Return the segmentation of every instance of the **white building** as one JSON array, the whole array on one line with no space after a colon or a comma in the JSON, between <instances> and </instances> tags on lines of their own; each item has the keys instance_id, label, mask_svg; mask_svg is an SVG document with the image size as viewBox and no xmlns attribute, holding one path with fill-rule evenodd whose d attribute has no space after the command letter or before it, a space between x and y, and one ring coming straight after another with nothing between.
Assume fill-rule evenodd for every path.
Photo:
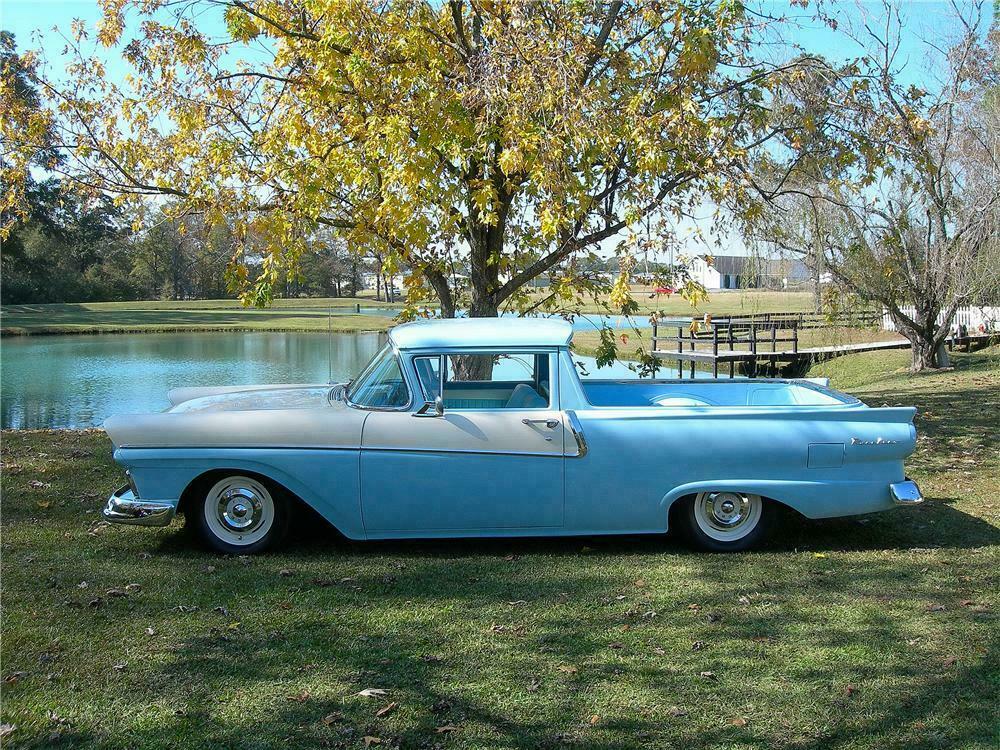
<instances>
[{"instance_id":1,"label":"white building","mask_svg":"<svg viewBox=\"0 0 1000 750\"><path fill-rule=\"evenodd\" d=\"M801 260L777 259L768 259L751 256L712 256L712 264L708 263L708 256L695 257L689 269L693 279L709 290L760 288L785 289L802 285L810 280L811 274L807 266Z\"/></svg>"}]
</instances>

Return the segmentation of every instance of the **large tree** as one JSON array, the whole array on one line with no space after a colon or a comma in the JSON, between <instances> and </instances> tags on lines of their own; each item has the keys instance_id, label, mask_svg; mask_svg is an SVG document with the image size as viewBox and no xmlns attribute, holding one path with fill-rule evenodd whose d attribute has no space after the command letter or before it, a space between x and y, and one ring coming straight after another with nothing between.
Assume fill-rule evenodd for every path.
<instances>
[{"instance_id":1,"label":"large tree","mask_svg":"<svg viewBox=\"0 0 1000 750\"><path fill-rule=\"evenodd\" d=\"M495 316L504 306L523 310L529 303L524 285L542 274L553 275L553 305L573 299L594 284L575 272L572 259L608 243L629 242L639 224L665 234L694 207L722 203L745 190L746 181L726 179L746 166L746 156L777 132L766 128L765 93L772 71L750 59L762 20L734 0L610 0L606 2L525 2L521 0L185 0L103 0L105 19L98 35L101 44L119 47L134 72L122 88L106 76L101 54L92 55L82 26L74 27L69 82L43 84L58 113L59 138L68 159L61 170L79 185L124 196L170 195L174 210L232 222L236 238L265 237L268 246L261 275L247 274L237 249L231 279L249 303L266 304L272 288L320 227L335 227L358 255L379 255L389 273L407 270L405 285L412 300L434 292L446 317L465 307L474 316ZM204 20L223 8L225 38L206 32ZM626 273L611 294L616 307L630 309ZM455 267L469 268L469 284L455 285ZM122 35L138 15L138 33Z\"/></svg>"},{"instance_id":2,"label":"large tree","mask_svg":"<svg viewBox=\"0 0 1000 750\"><path fill-rule=\"evenodd\" d=\"M899 51L906 7L887 0L878 14L858 28L840 30L864 52L856 62L837 70L818 59L787 76L774 117L809 118L812 127L797 131L784 152L774 150L757 167L757 178L776 197L761 233L767 242L795 252L830 273L842 288L883 305L901 333L912 342L912 369L919 370L948 365L945 343L958 307L993 300L1000 290L1000 122L997 100L999 31L983 29L986 14L981 1L956 6L953 28L924 43L928 67L925 86L910 83Z\"/></svg>"}]
</instances>

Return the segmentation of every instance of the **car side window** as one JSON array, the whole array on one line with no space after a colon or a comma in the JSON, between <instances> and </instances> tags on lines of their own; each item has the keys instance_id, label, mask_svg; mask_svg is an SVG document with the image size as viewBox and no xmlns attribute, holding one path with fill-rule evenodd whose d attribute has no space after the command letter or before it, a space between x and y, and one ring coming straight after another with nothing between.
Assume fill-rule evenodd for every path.
<instances>
[{"instance_id":1,"label":"car side window","mask_svg":"<svg viewBox=\"0 0 1000 750\"><path fill-rule=\"evenodd\" d=\"M421 356L414 357L414 366L425 401L434 401L438 395L442 395L445 409L547 409L550 403L550 357L549 353L517 352L491 352ZM444 367L444 394L439 394L442 368Z\"/></svg>"}]
</instances>

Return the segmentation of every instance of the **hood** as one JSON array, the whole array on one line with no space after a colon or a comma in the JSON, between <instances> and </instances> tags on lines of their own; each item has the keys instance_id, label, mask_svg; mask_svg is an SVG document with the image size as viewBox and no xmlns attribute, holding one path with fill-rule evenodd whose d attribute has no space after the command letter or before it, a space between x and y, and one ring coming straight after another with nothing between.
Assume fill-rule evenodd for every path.
<instances>
[{"instance_id":1,"label":"hood","mask_svg":"<svg viewBox=\"0 0 1000 750\"><path fill-rule=\"evenodd\" d=\"M167 412L172 413L305 409L331 406L331 400L339 395L342 385L322 385L320 386L285 386L255 387L240 389L178 389L168 395L173 406Z\"/></svg>"}]
</instances>

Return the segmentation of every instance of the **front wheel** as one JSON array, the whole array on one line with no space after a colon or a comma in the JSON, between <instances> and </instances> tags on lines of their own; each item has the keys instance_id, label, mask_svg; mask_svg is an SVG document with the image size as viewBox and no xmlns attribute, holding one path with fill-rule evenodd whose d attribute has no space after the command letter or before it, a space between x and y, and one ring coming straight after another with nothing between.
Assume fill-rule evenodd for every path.
<instances>
[{"instance_id":1,"label":"front wheel","mask_svg":"<svg viewBox=\"0 0 1000 750\"><path fill-rule=\"evenodd\" d=\"M190 516L200 537L209 547L219 552L233 554L254 554L274 545L284 536L288 525L288 504L284 496L275 492L258 479L241 475L232 475L221 479L210 486L202 497L200 507Z\"/></svg>"},{"instance_id":2,"label":"front wheel","mask_svg":"<svg viewBox=\"0 0 1000 750\"><path fill-rule=\"evenodd\" d=\"M737 552L753 548L766 537L774 522L775 508L757 494L724 491L726 492L703 492L685 500L677 515L678 520L686 538L694 546L703 550L721 552Z\"/></svg>"}]
</instances>

